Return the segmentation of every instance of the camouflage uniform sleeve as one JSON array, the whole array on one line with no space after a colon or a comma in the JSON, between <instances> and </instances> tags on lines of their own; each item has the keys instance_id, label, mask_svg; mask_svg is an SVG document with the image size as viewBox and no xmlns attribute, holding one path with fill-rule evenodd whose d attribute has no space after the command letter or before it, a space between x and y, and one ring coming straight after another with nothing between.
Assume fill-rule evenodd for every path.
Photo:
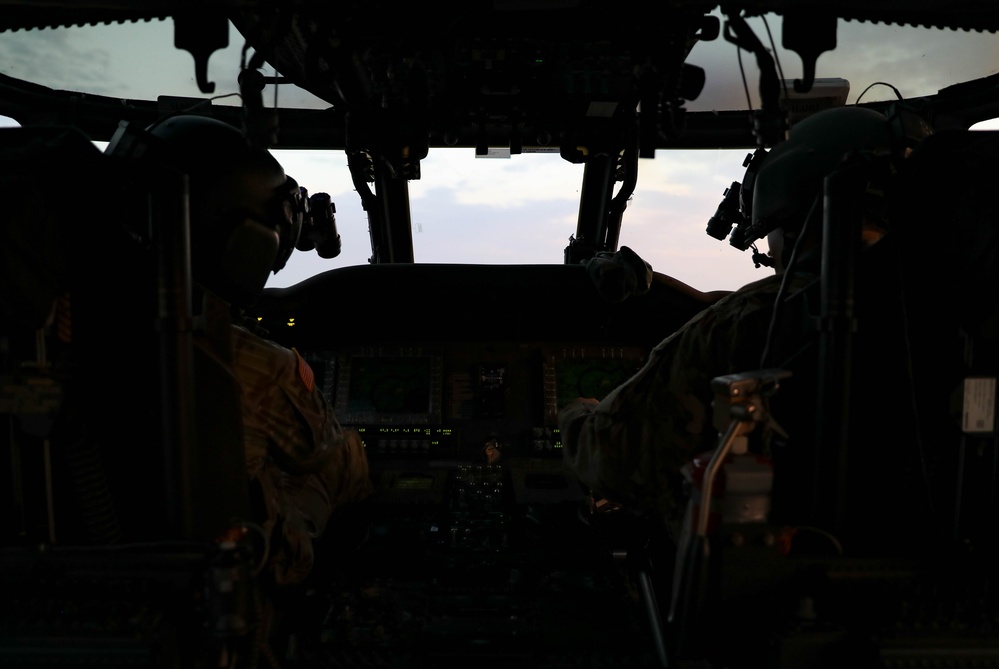
<instances>
[{"instance_id":1,"label":"camouflage uniform sleeve","mask_svg":"<svg viewBox=\"0 0 999 669\"><path fill-rule=\"evenodd\" d=\"M667 514L672 507L677 474L688 457L697 450L695 445L710 424L707 405L702 397L690 391L690 379L685 379L688 370L676 368L677 352L684 336L693 337L697 328L689 324L653 350L647 362L639 372L594 405L578 401L569 404L559 412L559 426L562 437L564 462L580 481L598 495L627 506L645 509L653 507Z\"/></svg>"},{"instance_id":2,"label":"camouflage uniform sleeve","mask_svg":"<svg viewBox=\"0 0 999 669\"><path fill-rule=\"evenodd\" d=\"M596 494L629 507L670 513L675 509L682 466L698 453L713 448L717 439L711 412L712 395L710 383L714 376L757 369L765 341L774 295L780 284L775 276L749 285L705 309L654 348L642 369L595 405L578 400L565 405L558 414L564 462L568 470Z\"/></svg>"},{"instance_id":3,"label":"camouflage uniform sleeve","mask_svg":"<svg viewBox=\"0 0 999 669\"><path fill-rule=\"evenodd\" d=\"M243 391L244 443L248 473L251 479L259 483L266 507L265 531L270 532L280 526L286 550L286 580L295 581L307 573L312 559L311 538L321 536L332 511L367 497L373 490L363 446L358 435L341 427L330 404L315 385L311 368L297 352L261 338L238 326L233 326L234 366Z\"/></svg>"}]
</instances>

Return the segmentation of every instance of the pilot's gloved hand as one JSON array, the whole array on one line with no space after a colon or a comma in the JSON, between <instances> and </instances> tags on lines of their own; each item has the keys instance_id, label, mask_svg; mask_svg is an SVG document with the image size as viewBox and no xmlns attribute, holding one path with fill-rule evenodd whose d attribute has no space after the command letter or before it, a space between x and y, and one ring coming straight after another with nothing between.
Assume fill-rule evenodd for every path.
<instances>
[{"instance_id":1,"label":"pilot's gloved hand","mask_svg":"<svg viewBox=\"0 0 999 669\"><path fill-rule=\"evenodd\" d=\"M601 252L585 262L585 266L601 297L610 302L621 302L633 294L643 294L649 291L653 278L653 271L651 265L636 254L633 250L623 245L617 253Z\"/></svg>"}]
</instances>

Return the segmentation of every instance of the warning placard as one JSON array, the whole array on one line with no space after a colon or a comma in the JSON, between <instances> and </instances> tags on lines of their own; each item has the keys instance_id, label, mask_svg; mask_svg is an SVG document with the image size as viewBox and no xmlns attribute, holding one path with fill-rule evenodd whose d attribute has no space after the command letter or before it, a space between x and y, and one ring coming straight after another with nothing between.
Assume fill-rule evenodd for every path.
<instances>
[{"instance_id":1,"label":"warning placard","mask_svg":"<svg viewBox=\"0 0 999 669\"><path fill-rule=\"evenodd\" d=\"M996 377L969 377L964 380L962 430L967 433L989 433L994 431L996 394Z\"/></svg>"}]
</instances>

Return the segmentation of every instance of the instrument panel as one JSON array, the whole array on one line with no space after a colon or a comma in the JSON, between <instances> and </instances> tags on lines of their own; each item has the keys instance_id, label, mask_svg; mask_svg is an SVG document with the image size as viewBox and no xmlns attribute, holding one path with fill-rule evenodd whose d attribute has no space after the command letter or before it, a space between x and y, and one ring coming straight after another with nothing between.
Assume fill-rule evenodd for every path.
<instances>
[{"instance_id":1,"label":"instrument panel","mask_svg":"<svg viewBox=\"0 0 999 669\"><path fill-rule=\"evenodd\" d=\"M570 502L576 505L586 493L563 469L557 417L560 406L579 396L600 398L640 369L652 347L703 306L657 282L649 292L614 304L602 298L583 265L465 265L391 264L339 268L287 289L266 289L255 314L268 337L303 354L342 427L358 431L363 441L380 505L430 504L440 508Z\"/></svg>"},{"instance_id":2,"label":"instrument panel","mask_svg":"<svg viewBox=\"0 0 999 669\"><path fill-rule=\"evenodd\" d=\"M558 407L579 396L600 398L637 371L644 362L645 349L631 346L552 345L548 343L451 343L445 345L371 346L349 347L338 350L308 350L300 351L313 370L320 388L334 407L340 424L360 431L370 458L452 459L486 463L501 454L505 457L558 457L561 446L557 424Z\"/></svg>"},{"instance_id":3,"label":"instrument panel","mask_svg":"<svg viewBox=\"0 0 999 669\"><path fill-rule=\"evenodd\" d=\"M688 316L693 307L672 293L613 305L599 297L582 265L517 267L389 265L339 269L291 289L268 291L259 322L279 344L295 347L310 365L340 424L361 434L375 490L368 508L366 540L359 549L322 562L333 578L321 592L321 632L310 642L336 666L581 666L597 657L603 666L656 667L654 632L601 534L587 520L587 490L564 469L557 419L559 407L578 396L601 397L641 368L652 345ZM329 295L339 296L331 309Z\"/></svg>"}]
</instances>

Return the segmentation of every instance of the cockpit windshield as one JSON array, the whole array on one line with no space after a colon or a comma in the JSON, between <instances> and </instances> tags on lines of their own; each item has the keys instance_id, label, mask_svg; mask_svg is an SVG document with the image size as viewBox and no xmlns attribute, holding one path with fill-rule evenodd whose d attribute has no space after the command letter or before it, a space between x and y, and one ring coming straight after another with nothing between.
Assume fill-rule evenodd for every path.
<instances>
[{"instance_id":1,"label":"cockpit windshield","mask_svg":"<svg viewBox=\"0 0 999 669\"><path fill-rule=\"evenodd\" d=\"M578 219L584 166L565 161L555 145L526 147L515 156L501 146L479 156L471 147L433 146L422 162L419 177L409 182L414 260L422 263L561 263ZM215 86L211 96L199 90L193 54L175 46L174 24L169 19L9 31L0 39L0 74L50 89L132 100L159 100L161 108L183 108L210 97L212 106L239 107L239 73L253 51L230 23L228 45L209 55L206 79ZM704 226L728 186L742 177L746 148L714 145L710 134L686 147L658 151L639 160L637 183L621 227L620 244L630 246L659 270L702 290L733 289L766 273L746 255L704 234ZM996 74L994 33L841 20L834 43L818 57L814 86L803 105L886 101L936 94L957 81L969 81ZM330 268L366 264L372 260L368 218L354 186L343 151L313 151L280 146L275 149L286 170L310 191L330 193L343 246L337 258L323 259L312 253L295 253L285 268L269 278L269 287L288 286ZM705 70L701 92L684 105L692 113L720 113L760 108L759 61L724 36L694 44L686 61ZM772 59L787 87L803 76L805 64L799 54L782 45L783 17L767 13L745 19ZM265 67L264 106L280 109L327 109L331 103L281 78L274 69ZM817 36L816 51L826 47ZM37 117L20 121L38 124Z\"/></svg>"}]
</instances>

